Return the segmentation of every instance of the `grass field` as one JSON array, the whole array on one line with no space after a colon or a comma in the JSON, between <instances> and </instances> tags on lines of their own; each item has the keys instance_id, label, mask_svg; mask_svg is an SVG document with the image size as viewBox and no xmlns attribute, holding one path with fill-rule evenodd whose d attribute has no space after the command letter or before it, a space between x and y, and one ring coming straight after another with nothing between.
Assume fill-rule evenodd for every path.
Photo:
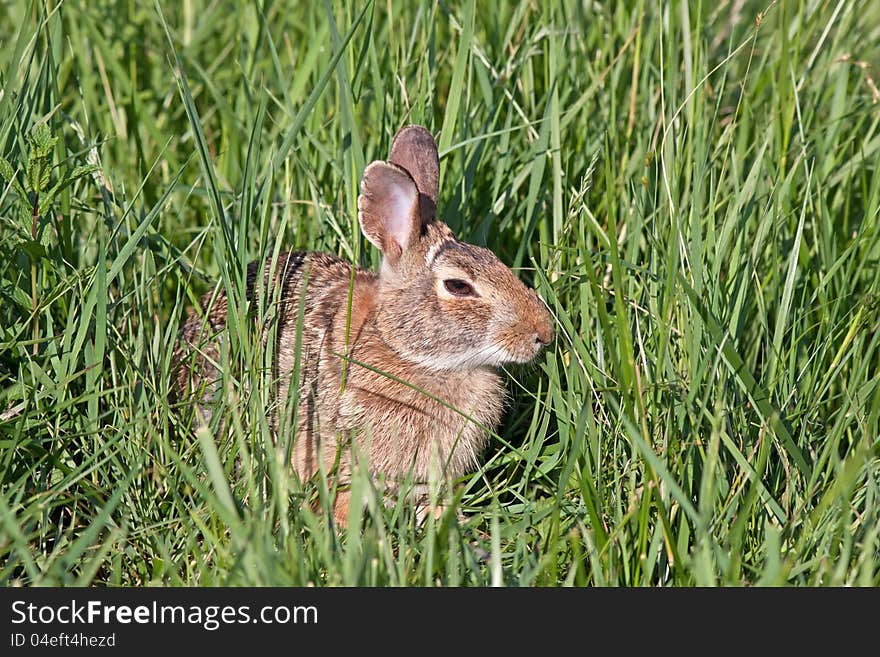
<instances>
[{"instance_id":1,"label":"grass field","mask_svg":"<svg viewBox=\"0 0 880 657\"><path fill-rule=\"evenodd\" d=\"M12 0L0 12L0 576L2 584L213 585L880 585L880 3L804 0L800 2L448 2L309 2ZM325 250L374 267L379 259L356 227L357 185L366 162L385 157L395 130L414 121L439 134L442 172L440 214L463 239L490 247L546 299L557 323L557 339L534 365L509 370L510 406L480 470L458 482L447 514L418 528L408 507L372 503L348 530L338 531L311 506L327 502L326 482L297 482L270 434L260 346L244 307L234 309L223 423L195 434L190 410L170 401L171 351L184 312L216 284L239 296L246 262L292 247Z\"/></svg>"}]
</instances>

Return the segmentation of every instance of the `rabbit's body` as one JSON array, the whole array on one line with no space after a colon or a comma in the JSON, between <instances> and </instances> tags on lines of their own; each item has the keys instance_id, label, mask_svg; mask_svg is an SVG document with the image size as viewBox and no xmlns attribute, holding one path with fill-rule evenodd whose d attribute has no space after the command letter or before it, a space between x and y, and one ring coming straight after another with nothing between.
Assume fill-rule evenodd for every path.
<instances>
[{"instance_id":1,"label":"rabbit's body","mask_svg":"<svg viewBox=\"0 0 880 657\"><path fill-rule=\"evenodd\" d=\"M365 170L359 206L362 231L385 255L379 274L360 269L328 254L295 252L281 256L274 270L249 267L247 293L255 307L262 292L275 323L262 329L264 341L275 335L273 375L278 378L277 403L272 415L276 429L290 426L294 429L293 466L301 478L310 478L321 465L330 473L335 463L340 483L345 484L351 468L347 439L354 439L373 473L392 483L407 480L422 484L439 475L453 480L476 466L487 441L486 429L495 429L500 419L506 389L495 368L501 363L529 361L553 336L548 313L538 299L490 251L458 241L447 226L433 217L438 168L434 139L422 128L410 127L396 137L390 162L373 163ZM219 378L216 366L227 313L225 296L203 298L206 320L192 312L181 333L177 386L180 391L217 389L207 384ZM297 338L301 299L304 303L300 341L300 376L294 424L286 422L294 415L285 408L297 360ZM337 501L336 516L344 522L349 501L345 493Z\"/></svg>"}]
</instances>

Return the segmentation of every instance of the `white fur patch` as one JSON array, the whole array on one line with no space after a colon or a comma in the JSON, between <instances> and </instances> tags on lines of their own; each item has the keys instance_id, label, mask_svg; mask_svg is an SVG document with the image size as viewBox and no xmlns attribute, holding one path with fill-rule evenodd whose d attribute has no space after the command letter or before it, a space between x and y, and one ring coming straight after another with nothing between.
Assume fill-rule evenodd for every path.
<instances>
[{"instance_id":1,"label":"white fur patch","mask_svg":"<svg viewBox=\"0 0 880 657\"><path fill-rule=\"evenodd\" d=\"M482 366L499 366L505 363L518 362L522 359L513 357L506 349L489 346L465 351L453 354L437 355L426 355L408 356L408 359L426 368L436 370L449 370L470 369Z\"/></svg>"},{"instance_id":2,"label":"white fur patch","mask_svg":"<svg viewBox=\"0 0 880 657\"><path fill-rule=\"evenodd\" d=\"M425 263L426 267L430 267L434 259L442 246L443 246L444 242L437 242L432 245L426 254L425 259Z\"/></svg>"}]
</instances>

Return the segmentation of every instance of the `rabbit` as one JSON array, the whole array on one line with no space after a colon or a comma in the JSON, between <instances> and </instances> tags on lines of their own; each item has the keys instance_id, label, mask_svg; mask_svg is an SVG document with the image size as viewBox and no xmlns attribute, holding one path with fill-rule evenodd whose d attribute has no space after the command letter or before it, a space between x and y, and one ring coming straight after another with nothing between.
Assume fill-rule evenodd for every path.
<instances>
[{"instance_id":1,"label":"rabbit","mask_svg":"<svg viewBox=\"0 0 880 657\"><path fill-rule=\"evenodd\" d=\"M313 252L292 252L281 255L274 270L251 263L247 273L247 293L252 302L264 287L268 300L277 299L274 374L279 382L273 424L278 428L292 384L300 389L291 465L302 481L323 469L338 476L333 511L337 524L346 525L351 500L346 485L353 466L351 452L340 445L343 437L351 436L368 460L370 474L392 483L408 480L424 487L438 473L451 481L476 468L488 441L487 430L494 431L501 420L506 388L496 368L504 364L530 362L555 336L550 314L535 292L524 285L490 250L463 242L435 215L439 186L439 159L436 141L426 128L412 124L396 133L388 160L369 163L363 174L358 201L358 219L363 236L383 253L378 274L331 255ZM217 366L227 310L225 296L220 292L202 298L202 313L191 311L181 330L177 348L177 389L184 394L211 389L210 382L220 379ZM300 299L303 303L300 380L293 382Z\"/></svg>"}]
</instances>

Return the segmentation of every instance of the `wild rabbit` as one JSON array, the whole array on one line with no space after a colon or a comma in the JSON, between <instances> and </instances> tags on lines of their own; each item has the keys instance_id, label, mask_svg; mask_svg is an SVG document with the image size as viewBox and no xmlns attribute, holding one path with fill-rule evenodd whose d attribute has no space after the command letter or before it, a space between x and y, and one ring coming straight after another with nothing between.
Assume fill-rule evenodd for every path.
<instances>
[{"instance_id":1,"label":"wild rabbit","mask_svg":"<svg viewBox=\"0 0 880 657\"><path fill-rule=\"evenodd\" d=\"M290 252L279 258L276 269L258 272L258 262L248 268L247 295L253 301L263 287L268 303L277 300L274 376L278 378L278 403L272 414L277 427L284 412L295 363L300 299L304 300L300 353L301 364L292 464L299 477L307 480L322 467L338 476L339 489L333 508L338 523L346 523L350 499L345 486L351 471L351 450L340 447L349 436L369 461L370 473L391 483L407 480L423 484L439 473L452 480L475 468L488 439L484 427L494 430L501 417L505 388L496 366L531 361L553 338L553 325L545 305L489 250L462 242L435 215L439 181L439 159L435 140L424 127L408 126L393 139L389 160L372 162L364 171L358 203L358 218L363 235L383 253L378 274L355 266L335 256L322 253ZM177 348L177 390L182 396L202 390L196 402L208 413L207 391L220 376L216 368L228 310L224 294L204 296L201 313L192 310L182 329Z\"/></svg>"}]
</instances>

